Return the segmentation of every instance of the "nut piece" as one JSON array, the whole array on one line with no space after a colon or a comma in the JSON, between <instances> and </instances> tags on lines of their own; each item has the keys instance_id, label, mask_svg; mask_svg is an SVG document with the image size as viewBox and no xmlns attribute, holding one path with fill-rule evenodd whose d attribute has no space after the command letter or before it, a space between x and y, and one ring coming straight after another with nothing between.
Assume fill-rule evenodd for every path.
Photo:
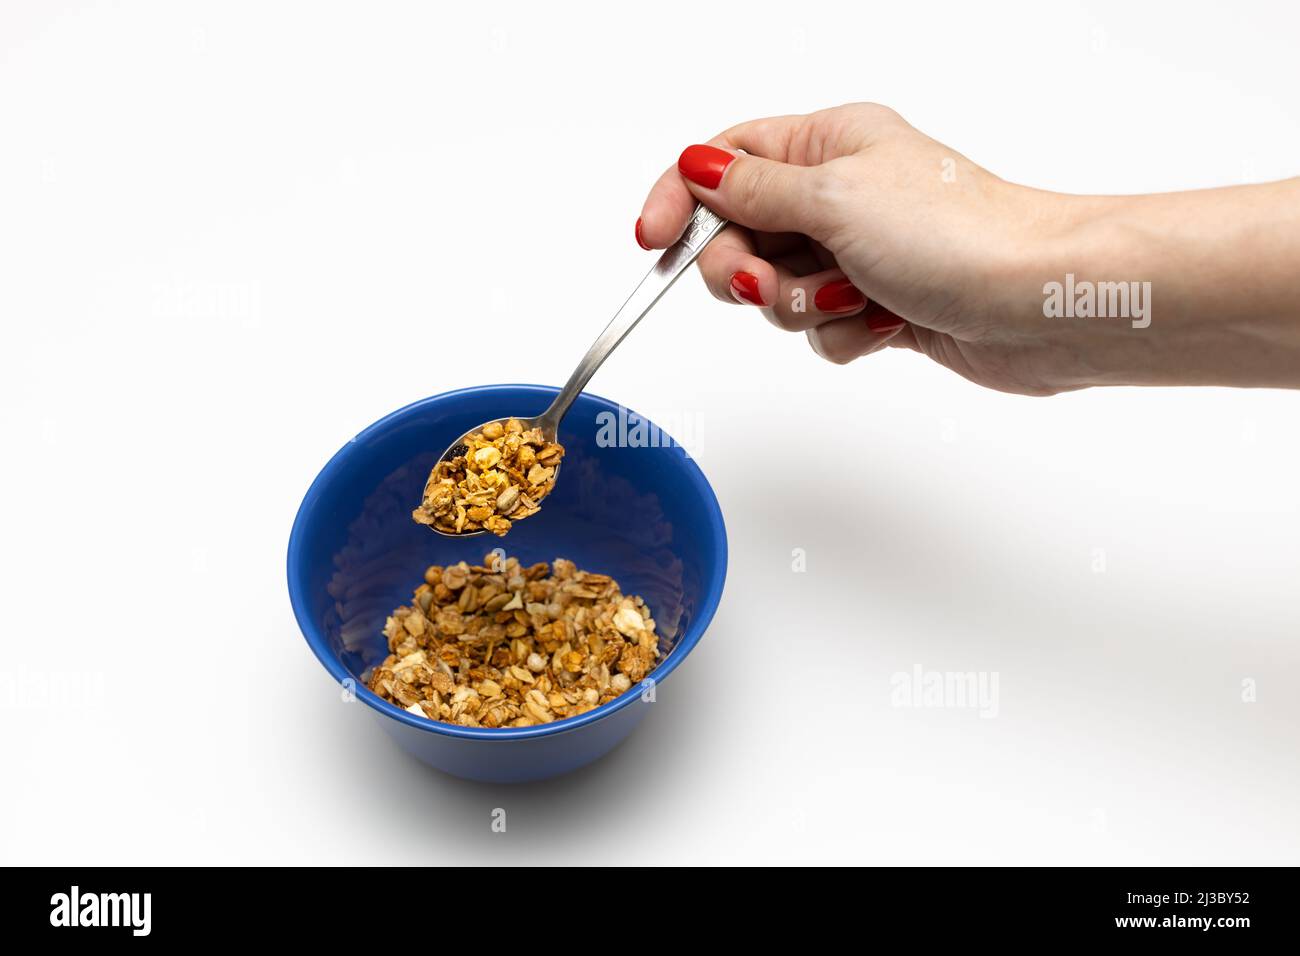
<instances>
[{"instance_id":1,"label":"nut piece","mask_svg":"<svg viewBox=\"0 0 1300 956\"><path fill-rule=\"evenodd\" d=\"M416 716L465 726L495 728L530 726L575 716L613 700L651 672L660 658L655 623L640 597L625 596L610 576L583 571L564 558L527 567L494 551L479 565L460 564L428 567L410 605L395 609L383 627L390 653L365 681L370 690ZM506 424L501 430L506 439L520 435Z\"/></svg>"},{"instance_id":2,"label":"nut piece","mask_svg":"<svg viewBox=\"0 0 1300 956\"><path fill-rule=\"evenodd\" d=\"M638 638L645 625L644 619L638 611L630 607L623 607L616 612L613 619L614 625L621 634L630 638Z\"/></svg>"},{"instance_id":3,"label":"nut piece","mask_svg":"<svg viewBox=\"0 0 1300 956\"><path fill-rule=\"evenodd\" d=\"M498 496L496 503L497 513L504 515L508 515L514 510L518 503L521 494L518 486L512 484Z\"/></svg>"},{"instance_id":4,"label":"nut piece","mask_svg":"<svg viewBox=\"0 0 1300 956\"><path fill-rule=\"evenodd\" d=\"M565 451L560 444L547 441L539 428L526 429L516 418L503 422L492 422L465 438L452 456L436 463L426 483L420 505L411 513L414 520L450 535L486 531L504 537L514 522L540 511L540 502L553 490L556 472Z\"/></svg>"}]
</instances>

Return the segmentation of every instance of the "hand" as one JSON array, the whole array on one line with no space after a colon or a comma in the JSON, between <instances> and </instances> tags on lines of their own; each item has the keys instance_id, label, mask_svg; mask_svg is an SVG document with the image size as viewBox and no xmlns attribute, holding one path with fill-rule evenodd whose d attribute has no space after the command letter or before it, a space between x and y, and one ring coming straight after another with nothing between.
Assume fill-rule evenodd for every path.
<instances>
[{"instance_id":1,"label":"hand","mask_svg":"<svg viewBox=\"0 0 1300 956\"><path fill-rule=\"evenodd\" d=\"M875 104L855 104L806 115L757 120L734 127L704 145L690 146L652 188L637 224L637 239L645 248L664 248L677 239L698 200L733 222L703 252L698 263L709 290L722 301L755 305L780 329L803 332L818 355L841 364L890 346L916 350L978 384L1009 392L1042 396L1095 384L1201 382L1216 384L1300 384L1300 361L1285 366L1249 352L1265 343L1260 330L1228 340L1213 316L1197 315L1197 250L1179 245L1178 236L1196 222L1219 223L1253 203L1207 198L1228 190L1146 197L1078 197L1009 184L913 128L892 110ZM1156 279L1178 310L1153 331L1126 321L1048 318L1043 311L1047 284L1068 274L1105 280ZM1273 331L1300 360L1300 325L1293 306ZM1239 249L1238 284L1255 279L1251 251ZM1281 248L1300 251L1294 211ZM1280 270L1270 278L1293 291L1296 270ZM1249 318L1253 305L1248 295L1235 305ZM1222 362L1224 349L1246 352L1238 359ZM1297 210L1295 185L1285 197Z\"/></svg>"}]
</instances>

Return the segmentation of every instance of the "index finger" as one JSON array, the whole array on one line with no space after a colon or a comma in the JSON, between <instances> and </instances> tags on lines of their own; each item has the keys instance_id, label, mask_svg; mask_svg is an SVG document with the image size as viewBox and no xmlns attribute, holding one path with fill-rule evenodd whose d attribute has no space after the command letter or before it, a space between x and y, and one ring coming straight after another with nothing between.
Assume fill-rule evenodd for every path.
<instances>
[{"instance_id":1,"label":"index finger","mask_svg":"<svg viewBox=\"0 0 1300 956\"><path fill-rule=\"evenodd\" d=\"M697 201L686 187L675 164L663 173L652 188L646 200L640 217L637 221L636 234L637 241L646 249L663 249L675 242L682 232L694 211Z\"/></svg>"}]
</instances>

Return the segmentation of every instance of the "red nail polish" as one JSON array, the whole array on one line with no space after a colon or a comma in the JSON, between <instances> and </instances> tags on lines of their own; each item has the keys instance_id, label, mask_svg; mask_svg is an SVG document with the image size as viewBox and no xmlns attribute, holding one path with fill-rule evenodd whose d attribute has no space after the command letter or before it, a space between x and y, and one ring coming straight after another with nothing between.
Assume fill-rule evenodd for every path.
<instances>
[{"instance_id":1,"label":"red nail polish","mask_svg":"<svg viewBox=\"0 0 1300 956\"><path fill-rule=\"evenodd\" d=\"M867 299L846 278L828 283L816 291L813 304L823 313L834 313L854 311L862 307Z\"/></svg>"},{"instance_id":2,"label":"red nail polish","mask_svg":"<svg viewBox=\"0 0 1300 956\"><path fill-rule=\"evenodd\" d=\"M753 274L746 272L738 272L732 275L730 282L730 290L734 297L744 303L760 306L764 305L760 294L758 278Z\"/></svg>"},{"instance_id":3,"label":"red nail polish","mask_svg":"<svg viewBox=\"0 0 1300 956\"><path fill-rule=\"evenodd\" d=\"M732 154L719 148L707 145L693 145L686 148L679 157L678 168L680 173L689 180L708 189L716 189L721 181L726 168L736 157Z\"/></svg>"},{"instance_id":4,"label":"red nail polish","mask_svg":"<svg viewBox=\"0 0 1300 956\"><path fill-rule=\"evenodd\" d=\"M879 334L894 332L906 325L906 321L892 314L870 316L865 321L870 330Z\"/></svg>"},{"instance_id":5,"label":"red nail polish","mask_svg":"<svg viewBox=\"0 0 1300 956\"><path fill-rule=\"evenodd\" d=\"M635 235L637 243L643 250L650 251L652 248L645 243L642 237L642 219L638 218L635 228Z\"/></svg>"}]
</instances>

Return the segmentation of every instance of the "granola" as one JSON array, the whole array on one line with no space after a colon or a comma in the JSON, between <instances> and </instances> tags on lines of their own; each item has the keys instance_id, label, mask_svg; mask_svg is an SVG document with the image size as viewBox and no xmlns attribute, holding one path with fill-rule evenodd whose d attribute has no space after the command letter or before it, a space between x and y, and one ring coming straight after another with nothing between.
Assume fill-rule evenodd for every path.
<instances>
[{"instance_id":1,"label":"granola","mask_svg":"<svg viewBox=\"0 0 1300 956\"><path fill-rule=\"evenodd\" d=\"M468 437L433 467L424 489L421 504L411 513L414 520L451 535L485 530L504 537L514 522L539 512L541 500L552 490L564 449L559 443L547 440L539 428L525 429L520 421L513 419L490 423Z\"/></svg>"},{"instance_id":2,"label":"granola","mask_svg":"<svg viewBox=\"0 0 1300 956\"><path fill-rule=\"evenodd\" d=\"M430 566L410 605L398 608L387 619L384 631L390 653L365 680L369 690L421 717L471 727L524 727L579 715L614 699L650 674L660 655L654 621L641 597L623 595L617 582L607 575L582 571L565 558L524 567L513 557L502 559L499 551L486 556L482 565Z\"/></svg>"}]
</instances>

